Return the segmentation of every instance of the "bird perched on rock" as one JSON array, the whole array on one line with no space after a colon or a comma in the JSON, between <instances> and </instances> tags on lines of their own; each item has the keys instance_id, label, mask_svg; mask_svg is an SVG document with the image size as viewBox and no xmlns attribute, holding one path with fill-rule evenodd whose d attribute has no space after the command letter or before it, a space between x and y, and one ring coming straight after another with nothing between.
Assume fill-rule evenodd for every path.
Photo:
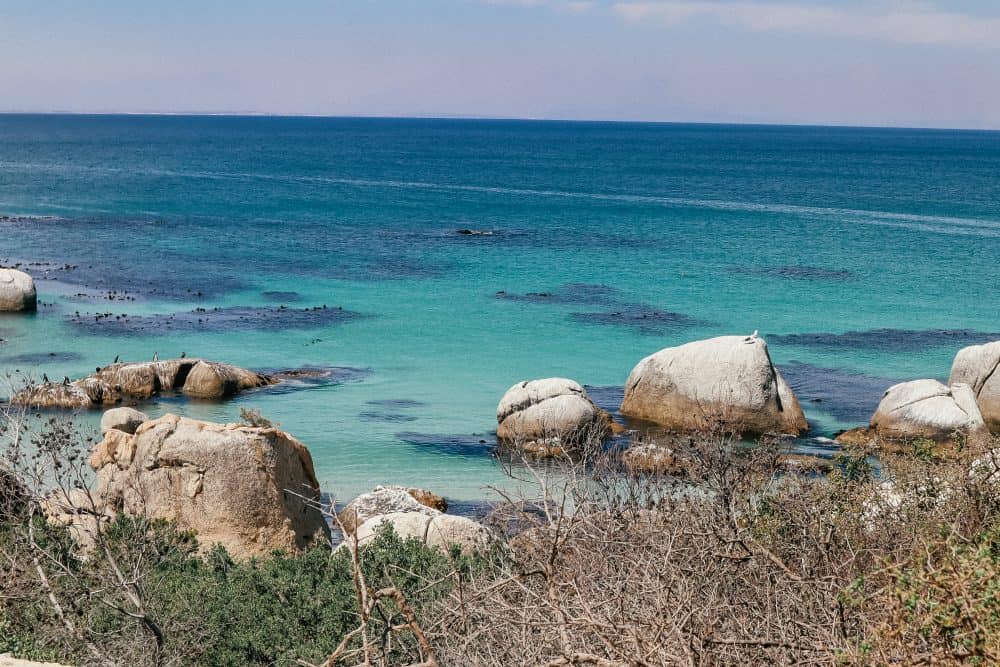
<instances>
[{"instance_id":1,"label":"bird perched on rock","mask_svg":"<svg viewBox=\"0 0 1000 667\"><path fill-rule=\"evenodd\" d=\"M63 381L63 385L65 386L69 386L70 382L70 379L67 377L69 376L64 376Z\"/></svg>"},{"instance_id":2,"label":"bird perched on rock","mask_svg":"<svg viewBox=\"0 0 1000 667\"><path fill-rule=\"evenodd\" d=\"M154 352L153 359L154 363L156 361L158 361L158 353Z\"/></svg>"},{"instance_id":3,"label":"bird perched on rock","mask_svg":"<svg viewBox=\"0 0 1000 667\"><path fill-rule=\"evenodd\" d=\"M116 355L113 361L113 363L118 363L119 361L120 355Z\"/></svg>"},{"instance_id":4,"label":"bird perched on rock","mask_svg":"<svg viewBox=\"0 0 1000 667\"><path fill-rule=\"evenodd\" d=\"M50 381L47 375L43 373L43 376L42 376L44 384L49 384Z\"/></svg>"},{"instance_id":5,"label":"bird perched on rock","mask_svg":"<svg viewBox=\"0 0 1000 667\"><path fill-rule=\"evenodd\" d=\"M182 352L180 355L180 357L181 359L186 358L186 352Z\"/></svg>"}]
</instances>

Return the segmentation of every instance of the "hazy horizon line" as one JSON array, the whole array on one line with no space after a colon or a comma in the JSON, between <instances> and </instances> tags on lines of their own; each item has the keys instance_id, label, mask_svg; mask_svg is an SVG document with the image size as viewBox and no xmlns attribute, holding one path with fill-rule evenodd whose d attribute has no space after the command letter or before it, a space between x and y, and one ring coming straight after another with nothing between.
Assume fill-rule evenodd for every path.
<instances>
[{"instance_id":1,"label":"hazy horizon line","mask_svg":"<svg viewBox=\"0 0 1000 667\"><path fill-rule=\"evenodd\" d=\"M297 118L413 120L456 120L541 122L672 125L742 126L753 127L803 127L857 129L882 129L987 132L1000 132L1000 127L977 126L891 125L869 125L833 122L759 121L717 121L581 118L455 114L380 114L304 113L249 111L119 111L5 110L0 109L0 116L26 115L53 116L151 116L172 117L179 116L194 117Z\"/></svg>"}]
</instances>

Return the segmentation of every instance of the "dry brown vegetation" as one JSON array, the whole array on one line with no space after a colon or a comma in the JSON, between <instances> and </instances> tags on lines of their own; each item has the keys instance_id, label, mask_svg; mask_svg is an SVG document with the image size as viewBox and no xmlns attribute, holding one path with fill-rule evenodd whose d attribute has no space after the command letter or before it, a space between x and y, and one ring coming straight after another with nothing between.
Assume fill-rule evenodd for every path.
<instances>
[{"instance_id":1,"label":"dry brown vegetation","mask_svg":"<svg viewBox=\"0 0 1000 667\"><path fill-rule=\"evenodd\" d=\"M626 474L618 452L593 445L539 464L527 460L509 468L525 491L498 504L486 522L503 537L494 552L477 557L437 553L387 537L378 546L358 551L314 552L241 566L216 553L202 559L179 534L142 522L97 523L96 555L82 565L64 534L42 527L39 515L55 482L69 495L87 484L82 454L89 445L70 426L52 420L33 441L5 447L0 470L0 649L8 631L20 652L94 665L480 665L589 665L600 666L811 664L1000 664L1000 452L962 450L941 461L921 442L875 461L867 451L847 452L828 476L785 473L780 443L763 441L751 449L720 429L670 443L687 473L683 476Z\"/></svg>"}]
</instances>

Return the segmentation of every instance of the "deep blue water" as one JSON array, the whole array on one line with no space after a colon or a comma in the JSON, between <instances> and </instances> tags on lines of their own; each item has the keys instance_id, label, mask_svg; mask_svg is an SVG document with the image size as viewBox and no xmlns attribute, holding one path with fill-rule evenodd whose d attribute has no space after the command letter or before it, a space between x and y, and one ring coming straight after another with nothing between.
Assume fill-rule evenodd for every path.
<instances>
[{"instance_id":1,"label":"deep blue water","mask_svg":"<svg viewBox=\"0 0 1000 667\"><path fill-rule=\"evenodd\" d=\"M489 454L496 402L508 386L522 379L562 374L594 387L610 408L635 361L662 347L713 335L761 331L803 403L817 437L866 421L884 388L901 379L946 376L955 351L966 344L1000 337L996 303L1000 276L1000 133L924 130L460 120L0 115L0 216L0 263L29 263L45 304L36 316L0 318L0 369L53 376L82 374L116 357L139 359L188 353L257 368L338 367L334 381L245 396L225 405L167 400L149 408L220 420L235 420L241 407L256 407L309 445L324 485L340 499L381 482L420 484L459 499L475 499L506 478ZM458 235L460 229L491 231L492 235Z\"/></svg>"}]
</instances>

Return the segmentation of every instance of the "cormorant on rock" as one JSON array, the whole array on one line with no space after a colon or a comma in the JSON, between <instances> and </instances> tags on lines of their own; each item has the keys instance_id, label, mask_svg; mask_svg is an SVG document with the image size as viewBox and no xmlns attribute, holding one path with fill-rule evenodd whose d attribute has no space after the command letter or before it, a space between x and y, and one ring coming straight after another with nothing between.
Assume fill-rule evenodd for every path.
<instances>
[{"instance_id":1,"label":"cormorant on rock","mask_svg":"<svg viewBox=\"0 0 1000 667\"><path fill-rule=\"evenodd\" d=\"M156 352L154 352L153 359L154 362L158 361L158 353Z\"/></svg>"},{"instance_id":2,"label":"cormorant on rock","mask_svg":"<svg viewBox=\"0 0 1000 667\"><path fill-rule=\"evenodd\" d=\"M120 355L117 355L116 353L115 359L114 357L113 363L118 363L119 361Z\"/></svg>"},{"instance_id":3,"label":"cormorant on rock","mask_svg":"<svg viewBox=\"0 0 1000 667\"><path fill-rule=\"evenodd\" d=\"M180 355L180 358L186 358L186 352L182 352Z\"/></svg>"},{"instance_id":4,"label":"cormorant on rock","mask_svg":"<svg viewBox=\"0 0 1000 667\"><path fill-rule=\"evenodd\" d=\"M69 380L68 376L64 376L63 383L64 386L69 386L70 382L70 378Z\"/></svg>"},{"instance_id":5,"label":"cormorant on rock","mask_svg":"<svg viewBox=\"0 0 1000 667\"><path fill-rule=\"evenodd\" d=\"M50 381L47 375L48 374L43 373L43 381L45 384L49 384Z\"/></svg>"}]
</instances>

